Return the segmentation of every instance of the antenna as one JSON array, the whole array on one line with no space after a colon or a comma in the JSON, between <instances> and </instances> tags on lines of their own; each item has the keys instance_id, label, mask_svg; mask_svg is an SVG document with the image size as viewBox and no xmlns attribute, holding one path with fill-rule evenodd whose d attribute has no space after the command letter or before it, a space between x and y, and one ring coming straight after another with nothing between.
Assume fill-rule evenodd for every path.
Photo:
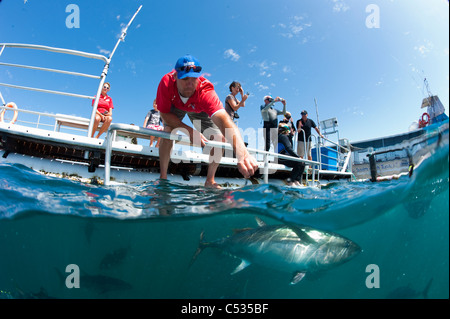
<instances>
[{"instance_id":1,"label":"antenna","mask_svg":"<svg viewBox=\"0 0 450 319\"><path fill-rule=\"evenodd\" d=\"M126 34L127 30L131 24L142 7L141 4L127 25L122 31L121 35L109 57L105 65L101 75L101 78L95 99L88 129L88 137L92 136L93 125L98 105L98 103L102 88L106 78L112 58L120 42L124 41ZM87 158L89 152L85 152L85 157Z\"/></svg>"},{"instance_id":2,"label":"antenna","mask_svg":"<svg viewBox=\"0 0 450 319\"><path fill-rule=\"evenodd\" d=\"M0 98L3 104L3 106L7 104L6 103L0 91Z\"/></svg>"},{"instance_id":3,"label":"antenna","mask_svg":"<svg viewBox=\"0 0 450 319\"><path fill-rule=\"evenodd\" d=\"M430 92L429 84L426 77L424 79L424 84L427 91L428 96L431 97L432 95L431 90Z\"/></svg>"},{"instance_id":4,"label":"antenna","mask_svg":"<svg viewBox=\"0 0 450 319\"><path fill-rule=\"evenodd\" d=\"M138 14L142 7L142 5L140 5L140 6L135 13L127 25L122 31L122 33L113 50L110 55L109 60L111 60L120 42L125 40L126 35L129 27L135 18L137 14Z\"/></svg>"},{"instance_id":5,"label":"antenna","mask_svg":"<svg viewBox=\"0 0 450 319\"><path fill-rule=\"evenodd\" d=\"M320 130L320 124L318 111L318 107L316 98L314 98L314 99L316 110L317 121L319 130Z\"/></svg>"}]
</instances>

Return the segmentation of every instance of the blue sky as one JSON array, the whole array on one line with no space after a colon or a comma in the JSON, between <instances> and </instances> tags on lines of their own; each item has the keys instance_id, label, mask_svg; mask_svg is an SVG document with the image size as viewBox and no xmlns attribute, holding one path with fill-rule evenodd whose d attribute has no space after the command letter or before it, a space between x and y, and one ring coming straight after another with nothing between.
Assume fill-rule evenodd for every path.
<instances>
[{"instance_id":1,"label":"blue sky","mask_svg":"<svg viewBox=\"0 0 450 319\"><path fill-rule=\"evenodd\" d=\"M0 5L0 43L30 43L85 51L109 56L123 27L142 3L142 8L113 58L107 80L112 84L110 93L115 105L113 122L142 124L156 94L157 85L164 74L171 71L177 59L187 53L197 56L208 79L213 83L220 98L224 102L231 80L242 82L244 90L251 93L245 108L240 110L239 126L245 129L263 127L259 110L265 94L286 98L288 109L297 120L302 109L308 110L310 118L318 122L313 99L317 99L320 121L337 116L340 137L355 141L407 131L410 124L421 116L420 102L427 94L422 80L427 77L432 94L438 94L448 113L449 99L449 8L447 0L333 0L223 1L199 0L187 1L85 0L1 0ZM94 95L97 87L97 81L0 66L0 82ZM15 89L0 87L3 97L24 109L89 117L91 109L89 100L52 96L42 93L30 93ZM3 52L0 61L74 70L99 75L103 68L103 62L72 58L65 62L56 54L40 53L32 59L30 52L10 50ZM65 10L71 3L79 7L79 28L68 28L65 21L71 13Z\"/></svg>"}]
</instances>

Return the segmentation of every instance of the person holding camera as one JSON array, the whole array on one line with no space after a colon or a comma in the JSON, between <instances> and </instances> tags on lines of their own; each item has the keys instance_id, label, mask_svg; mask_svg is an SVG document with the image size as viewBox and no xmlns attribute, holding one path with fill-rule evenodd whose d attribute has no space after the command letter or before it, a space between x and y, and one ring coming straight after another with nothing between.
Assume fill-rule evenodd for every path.
<instances>
[{"instance_id":1,"label":"person holding camera","mask_svg":"<svg viewBox=\"0 0 450 319\"><path fill-rule=\"evenodd\" d=\"M240 83L236 81L234 81L229 85L230 93L226 98L225 101L225 109L228 114L233 121L239 118L239 116L237 112L238 109L245 106L245 102L249 96L248 92L247 94L242 93L244 92ZM236 96L239 92L241 95L241 101L239 101L236 97Z\"/></svg>"},{"instance_id":2,"label":"person holding camera","mask_svg":"<svg viewBox=\"0 0 450 319\"><path fill-rule=\"evenodd\" d=\"M263 129L264 127L265 147L265 151L269 151L271 140L274 147L275 153L277 149L278 129L278 115L286 115L286 101L278 96L274 99L268 95L264 97L264 103L266 104L260 106L262 118L264 122ZM272 106L277 102L281 102L283 105L283 110L281 111L277 110Z\"/></svg>"}]
</instances>

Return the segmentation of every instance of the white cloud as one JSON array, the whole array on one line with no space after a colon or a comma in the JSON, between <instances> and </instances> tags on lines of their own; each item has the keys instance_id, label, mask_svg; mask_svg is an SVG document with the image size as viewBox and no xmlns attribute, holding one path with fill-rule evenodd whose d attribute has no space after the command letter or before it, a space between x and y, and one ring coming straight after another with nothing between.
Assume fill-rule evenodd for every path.
<instances>
[{"instance_id":1,"label":"white cloud","mask_svg":"<svg viewBox=\"0 0 450 319\"><path fill-rule=\"evenodd\" d=\"M418 51L420 54L421 55L424 57L433 49L433 45L431 41L427 40L425 40L423 44L419 45L414 47L414 50Z\"/></svg>"},{"instance_id":2,"label":"white cloud","mask_svg":"<svg viewBox=\"0 0 450 319\"><path fill-rule=\"evenodd\" d=\"M248 53L250 54L257 51L257 46L253 46L249 49Z\"/></svg>"},{"instance_id":3,"label":"white cloud","mask_svg":"<svg viewBox=\"0 0 450 319\"><path fill-rule=\"evenodd\" d=\"M249 67L254 68L252 67L256 67L260 69L261 71L261 72L270 68L269 67L267 64L267 61L265 60L261 62L256 62L249 64Z\"/></svg>"},{"instance_id":4,"label":"white cloud","mask_svg":"<svg viewBox=\"0 0 450 319\"><path fill-rule=\"evenodd\" d=\"M109 50L104 49L99 46L97 46L97 48L101 54L108 55L110 55L111 51Z\"/></svg>"},{"instance_id":5,"label":"white cloud","mask_svg":"<svg viewBox=\"0 0 450 319\"><path fill-rule=\"evenodd\" d=\"M231 60L236 62L240 59L240 55L233 50L234 49L229 49L224 52L224 57L227 58L231 59Z\"/></svg>"},{"instance_id":6,"label":"white cloud","mask_svg":"<svg viewBox=\"0 0 450 319\"><path fill-rule=\"evenodd\" d=\"M350 7L342 0L332 0L334 4L333 7L333 12L346 12Z\"/></svg>"},{"instance_id":7,"label":"white cloud","mask_svg":"<svg viewBox=\"0 0 450 319\"><path fill-rule=\"evenodd\" d=\"M6 70L6 73L9 79L12 79L13 78L13 74L8 70Z\"/></svg>"},{"instance_id":8,"label":"white cloud","mask_svg":"<svg viewBox=\"0 0 450 319\"><path fill-rule=\"evenodd\" d=\"M360 109L362 108L358 106L354 106L352 107L348 107L342 111L345 113L347 113L358 116L364 116L364 112Z\"/></svg>"},{"instance_id":9,"label":"white cloud","mask_svg":"<svg viewBox=\"0 0 450 319\"><path fill-rule=\"evenodd\" d=\"M287 24L285 23L279 23L278 26L282 30L281 35L289 39L294 37L298 37L305 29L311 27L313 23L304 22L305 17L301 16L293 16L288 19Z\"/></svg>"},{"instance_id":10,"label":"white cloud","mask_svg":"<svg viewBox=\"0 0 450 319\"><path fill-rule=\"evenodd\" d=\"M266 85L264 85L260 82L256 82L255 84L254 82L255 88L256 86L259 91L267 90L270 88Z\"/></svg>"},{"instance_id":11,"label":"white cloud","mask_svg":"<svg viewBox=\"0 0 450 319\"><path fill-rule=\"evenodd\" d=\"M284 66L282 70L283 70L284 73L290 73L292 71L290 67L288 66Z\"/></svg>"}]
</instances>

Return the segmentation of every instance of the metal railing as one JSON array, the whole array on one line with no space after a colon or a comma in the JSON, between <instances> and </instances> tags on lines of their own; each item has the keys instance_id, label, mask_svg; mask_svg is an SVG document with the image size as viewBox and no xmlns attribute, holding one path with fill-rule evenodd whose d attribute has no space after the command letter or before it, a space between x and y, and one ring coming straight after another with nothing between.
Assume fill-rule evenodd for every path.
<instances>
[{"instance_id":1,"label":"metal railing","mask_svg":"<svg viewBox=\"0 0 450 319\"><path fill-rule=\"evenodd\" d=\"M335 148L321 144L319 139L315 135L310 135L307 143L304 143L304 153L306 158L308 156L307 151L307 145L308 143L312 146L315 145L316 157L317 160L320 164L320 169L323 169L324 164L330 167L336 167L336 171L342 172L346 172L349 166L351 155L352 154L350 149L339 144L325 137L321 138L326 141L335 146ZM321 158L326 158L336 160L336 164L324 163ZM322 149L326 149L327 151L331 152L337 156L334 157L330 156L322 153ZM300 131L294 135L294 139L298 142L298 134L300 134ZM303 140L306 140L305 133L302 129L301 132L303 135ZM315 141L314 143L313 138Z\"/></svg>"},{"instance_id":2,"label":"metal railing","mask_svg":"<svg viewBox=\"0 0 450 319\"><path fill-rule=\"evenodd\" d=\"M8 83L0 83L0 86L45 93L59 95L81 98L94 100L94 104L87 136L90 136L93 128L93 121L95 118L100 93L107 74L107 71L109 67L110 59L102 55L74 50L39 45L8 43L0 43L1 50L0 51L0 57L6 48L15 48L24 49L41 50L56 53L78 56L91 59L97 59L105 62L101 75L99 76L65 70L54 69L28 65L24 65L8 63L0 63L1 66L5 66L35 70L56 73L60 73L73 76L78 76L82 77L100 79L100 82L98 87L96 96L75 93L45 89L41 88L21 86Z\"/></svg>"},{"instance_id":3,"label":"metal railing","mask_svg":"<svg viewBox=\"0 0 450 319\"><path fill-rule=\"evenodd\" d=\"M85 118L70 116L63 114L53 114L41 112L26 110L18 108L14 109L0 105L0 114L4 109L6 112L4 118L4 122L8 124L11 119L7 114L17 111L19 114L18 118L17 116L16 124L20 124L28 127L39 128L51 129L56 132L60 132L60 126L64 125L64 127L72 132L73 131L83 132L83 136L86 133L89 121L89 119ZM62 121L67 122L71 120L80 120L86 123L85 128L77 128L76 126L72 126L61 124ZM36 120L22 119L21 114L28 114L37 118ZM49 118L52 122L45 123L42 118Z\"/></svg>"},{"instance_id":4,"label":"metal railing","mask_svg":"<svg viewBox=\"0 0 450 319\"><path fill-rule=\"evenodd\" d=\"M21 86L7 83L0 83L0 86L40 92L89 99L94 100L94 102L88 128L88 137L92 135L93 127L98 104L103 85L106 78L111 60L120 42L124 40L129 27L143 6L141 5L137 10L127 25L122 31L121 35L110 55L109 58L102 55L75 50L38 45L11 43L0 43L0 58L6 48L13 48L38 50L56 53L83 57L84 58L95 59L103 61L105 64L100 76L64 70L54 69L28 65L24 65L0 62L0 66L6 66L20 68L64 74L74 76L78 76L97 79L101 79L100 80L95 97L90 95L79 94L38 88Z\"/></svg>"},{"instance_id":5,"label":"metal railing","mask_svg":"<svg viewBox=\"0 0 450 319\"><path fill-rule=\"evenodd\" d=\"M133 137L148 139L152 136L173 140L182 145L197 146L192 144L188 136L177 134L170 134L166 132L153 130L137 126L117 123L112 123L107 133L104 143L96 146L105 150L105 184L110 183L110 172L113 141L115 141L117 130L122 134L128 134ZM0 106L0 112L4 110L11 112L17 111L18 112L37 116L37 121L23 121L19 115L17 122L23 123L30 127L52 129L55 133L60 131L59 125L62 125L73 130L76 129L71 126L72 119L77 122L82 121L82 126L78 130L84 132L87 130L88 119L69 116L62 114L52 114L11 108ZM311 170L305 170L306 182L314 184L320 180L321 161L311 161L273 152L265 151L252 148L246 148L251 154L263 154L263 161L259 161L258 165L262 172L264 183L268 183L269 175L269 170L275 170L280 169L275 166L269 167L269 157L289 160L303 163L311 166ZM209 141L206 144L207 147L216 147L229 150L233 150L232 146L228 143ZM50 118L55 122L49 123L43 123L42 118ZM189 160L199 160L193 158L185 157ZM8 122L8 117L5 117L5 122ZM347 156L347 163L350 156ZM278 164L276 162L271 164ZM344 169L340 171L344 172Z\"/></svg>"},{"instance_id":6,"label":"metal railing","mask_svg":"<svg viewBox=\"0 0 450 319\"><path fill-rule=\"evenodd\" d=\"M112 144L116 131L119 131L129 133L133 136L141 138L146 138L152 136L171 140L188 145L192 145L192 144L188 136L177 134L172 134L167 132L152 130L132 125L113 123L109 127L105 141L105 176L104 181L105 185L110 185L110 176L112 148ZM315 182L316 170L320 164L320 163L277 153L259 150L251 148L246 149L251 153L260 154L264 154L264 160L262 164L264 182L268 184L269 166L268 156L272 156L277 158L281 158L304 163L311 165L312 169L312 183L314 186ZM233 150L232 144L213 141L207 141L205 146ZM259 166L261 169L261 163L259 162Z\"/></svg>"},{"instance_id":7,"label":"metal railing","mask_svg":"<svg viewBox=\"0 0 450 319\"><path fill-rule=\"evenodd\" d=\"M1 50L0 51L0 57L6 48L14 48L27 49L40 50L57 53L79 56L92 59L98 59L107 62L109 61L105 56L74 50L38 45L25 44L7 43L0 43ZM2 62L0 65L5 66L21 68L58 73L69 75L77 76L100 79L102 76L98 76L65 70L52 69L48 68L26 65L7 63ZM60 95L90 99L94 98L93 96L81 94L59 91L57 91L39 88L22 86L6 83L0 83L1 86L20 89Z\"/></svg>"}]
</instances>

